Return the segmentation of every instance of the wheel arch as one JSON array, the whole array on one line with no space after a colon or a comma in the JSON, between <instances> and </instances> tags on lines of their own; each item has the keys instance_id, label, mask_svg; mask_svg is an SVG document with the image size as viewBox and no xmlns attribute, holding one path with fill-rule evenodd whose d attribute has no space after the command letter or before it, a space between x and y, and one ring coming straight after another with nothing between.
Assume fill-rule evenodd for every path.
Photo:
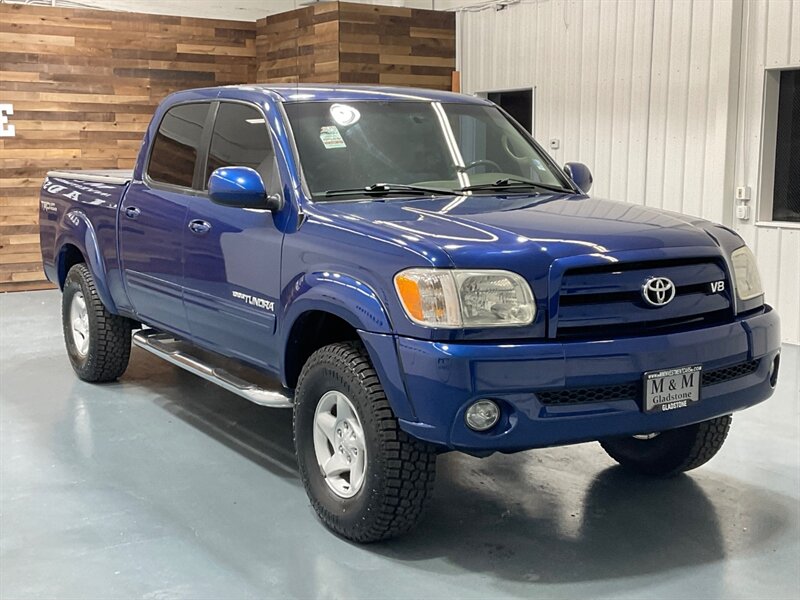
<instances>
[{"instance_id":1,"label":"wheel arch","mask_svg":"<svg viewBox=\"0 0 800 600\"><path fill-rule=\"evenodd\" d=\"M67 275L70 269L77 264L86 263L86 259L81 250L74 243L65 243L60 248L56 256L56 269L59 288L63 290Z\"/></svg>"},{"instance_id":2,"label":"wheel arch","mask_svg":"<svg viewBox=\"0 0 800 600\"><path fill-rule=\"evenodd\" d=\"M302 312L294 321L286 337L285 348L283 359L283 376L285 385L291 388L295 387L304 364L313 353L324 346L338 342L360 340L358 330L350 322L331 312L318 309Z\"/></svg>"},{"instance_id":3,"label":"wheel arch","mask_svg":"<svg viewBox=\"0 0 800 600\"><path fill-rule=\"evenodd\" d=\"M86 215L81 210L72 210L67 213L61 227L63 233L57 240L56 244L55 263L59 284L62 290L69 269L80 262L85 263L92 274L98 295L105 308L114 315L118 312L108 287L107 282L105 263L102 256L94 227Z\"/></svg>"},{"instance_id":4,"label":"wheel arch","mask_svg":"<svg viewBox=\"0 0 800 600\"><path fill-rule=\"evenodd\" d=\"M409 420L416 420L413 408L409 401L388 312L375 289L365 281L344 273L322 271L302 274L289 283L282 297L283 310L279 326L283 342L281 373L284 385L294 388L303 365L314 351L330 343L357 339L363 343L378 374L388 399L397 417Z\"/></svg>"},{"instance_id":5,"label":"wheel arch","mask_svg":"<svg viewBox=\"0 0 800 600\"><path fill-rule=\"evenodd\" d=\"M313 351L329 343L360 339L358 331L375 331L383 333L392 333L387 312L374 289L363 281L345 273L325 271L298 274L283 290L281 305L282 309L279 325L284 348L282 366L282 373L288 386L293 387L305 361ZM309 337L314 340L313 344L305 340ZM314 349L309 352L308 348L315 345Z\"/></svg>"},{"instance_id":6,"label":"wheel arch","mask_svg":"<svg viewBox=\"0 0 800 600\"><path fill-rule=\"evenodd\" d=\"M402 369L395 344L394 336L390 333L376 333L364 331L335 313L320 309L305 311L293 322L286 339L282 370L283 384L290 388L295 388L301 371L310 356L315 352L325 346L338 342L358 340L363 344L373 366L377 372L387 398L396 416L409 421L416 421L416 415L407 393Z\"/></svg>"}]
</instances>

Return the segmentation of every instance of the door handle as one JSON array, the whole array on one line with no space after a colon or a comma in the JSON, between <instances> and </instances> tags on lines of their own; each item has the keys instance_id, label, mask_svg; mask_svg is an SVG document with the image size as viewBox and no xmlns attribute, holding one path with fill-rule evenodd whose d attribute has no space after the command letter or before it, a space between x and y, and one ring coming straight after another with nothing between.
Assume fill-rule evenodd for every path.
<instances>
[{"instance_id":1,"label":"door handle","mask_svg":"<svg viewBox=\"0 0 800 600\"><path fill-rule=\"evenodd\" d=\"M201 235L207 233L211 228L211 224L206 221L200 220L191 220L188 225L189 228L193 233Z\"/></svg>"},{"instance_id":2,"label":"door handle","mask_svg":"<svg viewBox=\"0 0 800 600\"><path fill-rule=\"evenodd\" d=\"M138 218L141 212L137 207L131 207L133 206L125 208L125 214L127 218L134 219L134 220Z\"/></svg>"}]
</instances>

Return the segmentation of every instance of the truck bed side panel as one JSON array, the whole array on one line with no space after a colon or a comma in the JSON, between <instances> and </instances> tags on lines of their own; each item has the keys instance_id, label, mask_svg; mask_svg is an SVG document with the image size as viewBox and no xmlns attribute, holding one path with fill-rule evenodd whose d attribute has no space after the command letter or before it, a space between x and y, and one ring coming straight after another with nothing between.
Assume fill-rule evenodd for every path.
<instances>
[{"instance_id":1,"label":"truck bed side panel","mask_svg":"<svg viewBox=\"0 0 800 600\"><path fill-rule=\"evenodd\" d=\"M43 183L40 199L40 242L46 278L60 286L65 276L64 254L68 245L73 245L80 251L92 270L102 299L109 309L126 311L130 306L123 285L120 270L116 232L118 207L129 183L107 183L92 177L83 179L75 175L60 177L52 172Z\"/></svg>"}]
</instances>

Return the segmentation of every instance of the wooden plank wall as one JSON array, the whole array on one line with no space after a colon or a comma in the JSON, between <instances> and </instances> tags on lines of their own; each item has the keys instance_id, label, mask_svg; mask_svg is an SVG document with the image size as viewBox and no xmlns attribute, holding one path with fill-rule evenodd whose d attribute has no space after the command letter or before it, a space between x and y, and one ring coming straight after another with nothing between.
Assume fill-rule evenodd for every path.
<instances>
[{"instance_id":1,"label":"wooden plank wall","mask_svg":"<svg viewBox=\"0 0 800 600\"><path fill-rule=\"evenodd\" d=\"M429 10L340 2L339 6L340 36L340 83L352 83L398 85L450 90L452 74L455 68L455 13Z\"/></svg>"},{"instance_id":2,"label":"wooden plank wall","mask_svg":"<svg viewBox=\"0 0 800 600\"><path fill-rule=\"evenodd\" d=\"M188 88L252 82L296 82L385 84L450 89L455 62L455 13L339 2L326 2L262 19L255 23L89 10L0 4L0 103L13 103L16 137L0 137L0 291L48 288L41 269L38 236L38 190L46 171L53 169L132 168L144 130L157 103L170 92Z\"/></svg>"},{"instance_id":3,"label":"wooden plank wall","mask_svg":"<svg viewBox=\"0 0 800 600\"><path fill-rule=\"evenodd\" d=\"M48 288L41 269L38 233L38 191L47 170L65 168L129 168L133 165L144 131L158 102L167 94L180 89L255 81L255 23L84 10L0 4L0 103L13 103L15 113L9 120L16 128L16 137L0 137L0 291Z\"/></svg>"},{"instance_id":4,"label":"wooden plank wall","mask_svg":"<svg viewBox=\"0 0 800 600\"><path fill-rule=\"evenodd\" d=\"M450 90L452 83L452 73L455 68L455 13L447 12L345 2L325 2L259 20L257 30L258 82L323 82L400 85Z\"/></svg>"},{"instance_id":5,"label":"wooden plank wall","mask_svg":"<svg viewBox=\"0 0 800 600\"><path fill-rule=\"evenodd\" d=\"M339 81L339 35L337 2L326 2L257 20L257 40L256 44L258 60L257 82L291 83L298 82L335 83Z\"/></svg>"}]
</instances>

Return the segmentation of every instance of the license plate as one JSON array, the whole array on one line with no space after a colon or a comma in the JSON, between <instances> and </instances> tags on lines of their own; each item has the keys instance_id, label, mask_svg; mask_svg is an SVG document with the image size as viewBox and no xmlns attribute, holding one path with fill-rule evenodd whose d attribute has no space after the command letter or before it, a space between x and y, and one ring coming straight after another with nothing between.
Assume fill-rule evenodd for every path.
<instances>
[{"instance_id":1,"label":"license plate","mask_svg":"<svg viewBox=\"0 0 800 600\"><path fill-rule=\"evenodd\" d=\"M644 409L645 413L661 412L684 408L700 400L701 365L694 365L644 373Z\"/></svg>"}]
</instances>

